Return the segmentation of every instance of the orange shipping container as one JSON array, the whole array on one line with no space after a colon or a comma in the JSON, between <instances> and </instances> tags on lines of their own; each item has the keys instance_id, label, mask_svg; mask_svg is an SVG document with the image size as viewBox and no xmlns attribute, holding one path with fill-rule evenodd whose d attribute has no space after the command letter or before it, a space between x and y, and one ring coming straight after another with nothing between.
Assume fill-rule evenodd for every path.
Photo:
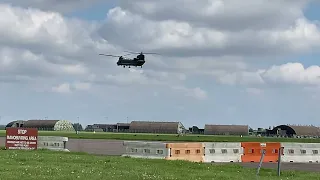
<instances>
[{"instance_id":1,"label":"orange shipping container","mask_svg":"<svg viewBox=\"0 0 320 180\"><path fill-rule=\"evenodd\" d=\"M170 160L185 160L195 162L204 162L204 147L203 143L168 143L167 146L168 149L169 147L169 156L165 159Z\"/></svg>"},{"instance_id":2,"label":"orange shipping container","mask_svg":"<svg viewBox=\"0 0 320 180\"><path fill-rule=\"evenodd\" d=\"M266 150L265 156L263 162L277 162L278 160L278 153L280 146L281 148L281 143L277 142L264 143L256 142L245 142L241 143L241 145L243 148L243 154L241 158L242 160L242 162L260 162L260 159L262 155L263 150Z\"/></svg>"}]
</instances>

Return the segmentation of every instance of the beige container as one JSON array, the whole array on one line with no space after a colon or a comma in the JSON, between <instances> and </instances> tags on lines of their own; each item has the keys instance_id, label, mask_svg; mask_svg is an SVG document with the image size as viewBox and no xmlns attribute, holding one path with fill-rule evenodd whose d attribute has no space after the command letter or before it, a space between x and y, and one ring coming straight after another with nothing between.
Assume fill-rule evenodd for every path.
<instances>
[{"instance_id":1,"label":"beige container","mask_svg":"<svg viewBox=\"0 0 320 180\"><path fill-rule=\"evenodd\" d=\"M165 158L168 160L183 160L195 162L204 162L204 144L202 143L167 143L167 147L169 150L169 156Z\"/></svg>"}]
</instances>

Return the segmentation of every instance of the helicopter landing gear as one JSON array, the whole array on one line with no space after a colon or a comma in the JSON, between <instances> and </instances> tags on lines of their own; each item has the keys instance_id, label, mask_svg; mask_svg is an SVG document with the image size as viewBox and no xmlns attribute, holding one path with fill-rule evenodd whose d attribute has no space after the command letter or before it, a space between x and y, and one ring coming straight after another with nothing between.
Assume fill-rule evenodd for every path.
<instances>
[{"instance_id":1,"label":"helicopter landing gear","mask_svg":"<svg viewBox=\"0 0 320 180\"><path fill-rule=\"evenodd\" d=\"M130 65L129 68L131 68Z\"/></svg>"},{"instance_id":2,"label":"helicopter landing gear","mask_svg":"<svg viewBox=\"0 0 320 180\"><path fill-rule=\"evenodd\" d=\"M125 68L125 66L122 67Z\"/></svg>"},{"instance_id":3,"label":"helicopter landing gear","mask_svg":"<svg viewBox=\"0 0 320 180\"><path fill-rule=\"evenodd\" d=\"M142 69L142 66L141 67Z\"/></svg>"}]
</instances>

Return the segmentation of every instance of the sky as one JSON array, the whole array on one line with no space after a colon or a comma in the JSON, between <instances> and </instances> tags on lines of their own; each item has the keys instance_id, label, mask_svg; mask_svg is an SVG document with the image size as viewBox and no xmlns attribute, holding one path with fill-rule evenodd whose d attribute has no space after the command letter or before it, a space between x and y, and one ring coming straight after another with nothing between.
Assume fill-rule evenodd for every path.
<instances>
[{"instance_id":1,"label":"sky","mask_svg":"<svg viewBox=\"0 0 320 180\"><path fill-rule=\"evenodd\" d=\"M50 0L0 0L0 125L19 119L64 119L75 123L79 122L84 126L95 123L129 122L133 120L152 121L180 121L187 127L195 125L201 128L206 124L231 124L248 125L253 128L274 126L282 124L320 125L319 116L320 84L319 50L320 46L320 2L308 0L245 0L241 1L227 0L179 0L163 1L141 0L90 0L66 0L62 1ZM137 67L125 68L116 65L117 58L99 56L98 53L125 55L124 51L147 52L155 52L161 55L146 55L146 62L143 68Z\"/></svg>"}]
</instances>

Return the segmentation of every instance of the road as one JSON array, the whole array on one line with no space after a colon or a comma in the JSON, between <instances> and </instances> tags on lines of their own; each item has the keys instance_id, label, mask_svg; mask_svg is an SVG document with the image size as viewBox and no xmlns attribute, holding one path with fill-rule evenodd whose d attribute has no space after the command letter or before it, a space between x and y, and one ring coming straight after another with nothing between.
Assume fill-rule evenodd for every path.
<instances>
[{"instance_id":1,"label":"road","mask_svg":"<svg viewBox=\"0 0 320 180\"><path fill-rule=\"evenodd\" d=\"M92 154L101 155L114 155L118 156L123 154L125 150L123 145L123 141L121 140L106 140L100 139L102 140L94 139L70 139L67 143L67 149L68 149L72 152L84 152ZM304 164L300 163L282 163L281 168L283 170L297 170L313 172L320 172L320 164L316 164L308 163ZM270 168L275 169L277 168L277 164L275 163L263 163L262 168ZM240 163L243 167L254 168L258 167L258 163ZM0 145L4 146L5 144L5 137L0 137Z\"/></svg>"}]
</instances>

